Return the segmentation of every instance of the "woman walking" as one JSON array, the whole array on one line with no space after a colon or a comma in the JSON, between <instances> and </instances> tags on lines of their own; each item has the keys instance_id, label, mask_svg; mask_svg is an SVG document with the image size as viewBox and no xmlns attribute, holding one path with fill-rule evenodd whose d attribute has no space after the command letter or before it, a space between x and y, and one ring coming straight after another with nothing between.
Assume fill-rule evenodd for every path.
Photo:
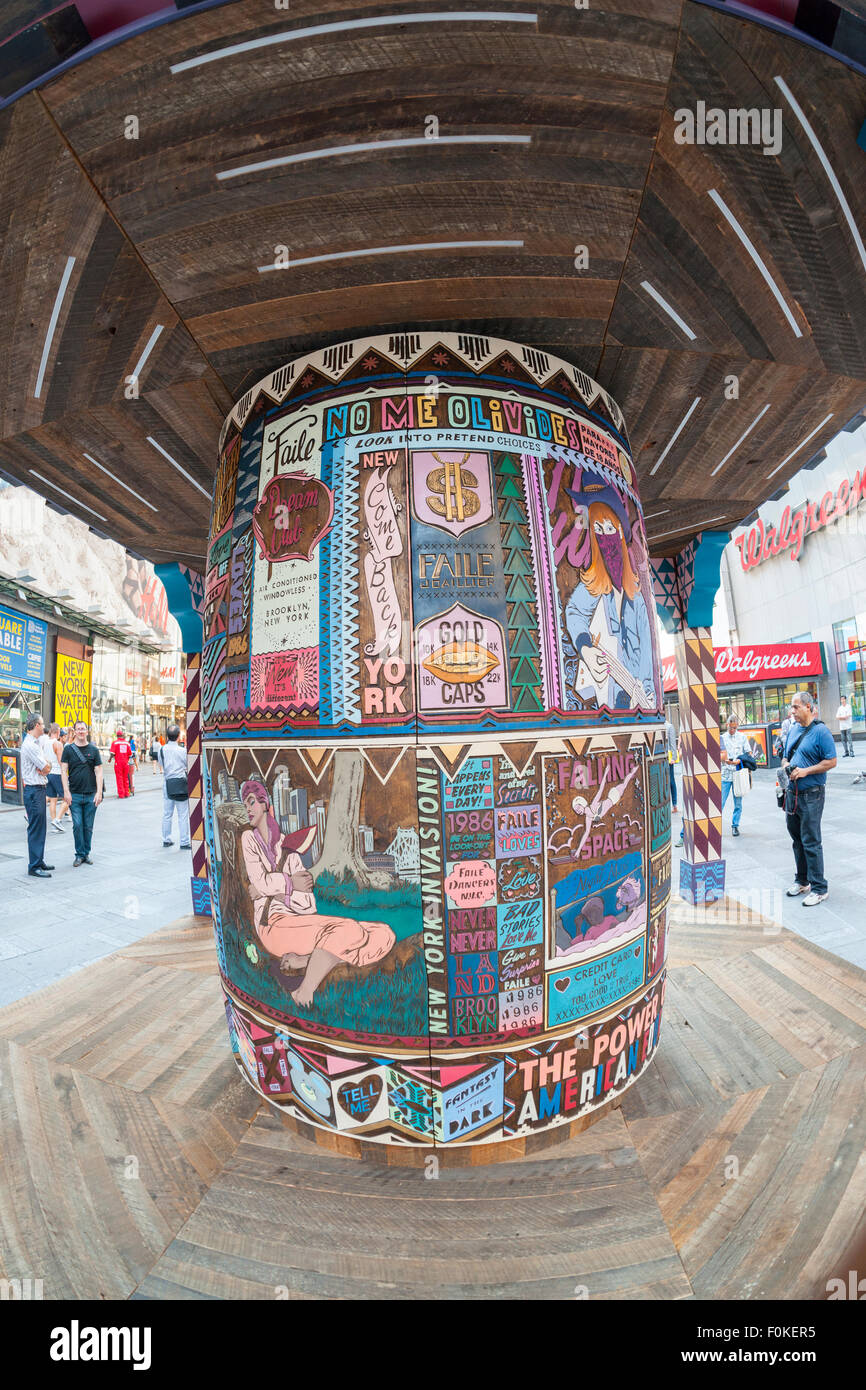
<instances>
[{"instance_id":1,"label":"woman walking","mask_svg":"<svg viewBox=\"0 0 866 1390\"><path fill-rule=\"evenodd\" d=\"M64 797L60 761L62 757L64 745L64 732L57 723L50 724L46 750L50 748L49 760L50 770L47 776L47 791L48 817L53 830L59 833L65 833L65 828L61 822L68 809ZM58 802L60 808L58 813Z\"/></svg>"}]
</instances>

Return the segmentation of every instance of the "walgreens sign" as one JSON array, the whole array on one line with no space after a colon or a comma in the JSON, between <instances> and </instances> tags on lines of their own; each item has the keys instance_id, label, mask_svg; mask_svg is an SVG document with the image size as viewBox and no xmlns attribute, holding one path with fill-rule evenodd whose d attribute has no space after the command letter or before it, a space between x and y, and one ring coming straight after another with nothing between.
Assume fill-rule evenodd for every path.
<instances>
[{"instance_id":1,"label":"walgreens sign","mask_svg":"<svg viewBox=\"0 0 866 1390\"><path fill-rule=\"evenodd\" d=\"M759 518L749 531L735 538L734 543L739 551L743 570L748 571L786 550L793 561L799 558L806 535L818 531L854 510L866 496L866 469L857 472L851 480L844 480L835 493L827 491L819 502L808 501L792 513L790 506L785 508L777 526L766 526Z\"/></svg>"},{"instance_id":2,"label":"walgreens sign","mask_svg":"<svg viewBox=\"0 0 866 1390\"><path fill-rule=\"evenodd\" d=\"M822 643L791 644L721 647L714 648L717 685L739 685L755 682L780 681L825 675ZM676 675L675 660L672 656L664 659L662 663L665 693L676 690Z\"/></svg>"}]
</instances>

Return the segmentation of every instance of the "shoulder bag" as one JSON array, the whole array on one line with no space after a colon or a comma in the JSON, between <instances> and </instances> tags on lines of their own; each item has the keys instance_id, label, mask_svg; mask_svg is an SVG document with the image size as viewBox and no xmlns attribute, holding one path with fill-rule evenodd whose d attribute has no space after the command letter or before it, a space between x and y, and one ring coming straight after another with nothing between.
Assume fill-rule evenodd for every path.
<instances>
[{"instance_id":1,"label":"shoulder bag","mask_svg":"<svg viewBox=\"0 0 866 1390\"><path fill-rule=\"evenodd\" d=\"M789 754L784 757L780 771L784 773L784 782L776 792L777 805L781 809L785 809L787 788L791 784L787 771L791 759L808 731L808 728L802 730L792 746ZM810 726L823 723L823 721L815 719ZM780 786L777 781L777 788Z\"/></svg>"},{"instance_id":2,"label":"shoulder bag","mask_svg":"<svg viewBox=\"0 0 866 1390\"><path fill-rule=\"evenodd\" d=\"M172 801L187 801L189 796L187 773L182 775L165 776L164 784L166 795ZM160 762L165 773L164 750L161 750Z\"/></svg>"},{"instance_id":3,"label":"shoulder bag","mask_svg":"<svg viewBox=\"0 0 866 1390\"><path fill-rule=\"evenodd\" d=\"M189 795L188 786L188 780L186 776L165 777L165 786L166 794L170 800L177 801L183 801L187 800Z\"/></svg>"}]
</instances>

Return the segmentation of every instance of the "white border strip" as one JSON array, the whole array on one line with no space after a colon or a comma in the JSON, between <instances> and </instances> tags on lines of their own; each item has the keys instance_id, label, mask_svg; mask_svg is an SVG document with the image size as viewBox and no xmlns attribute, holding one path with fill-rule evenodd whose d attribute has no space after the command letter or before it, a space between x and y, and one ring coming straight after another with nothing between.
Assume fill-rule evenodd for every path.
<instances>
[{"instance_id":1,"label":"white border strip","mask_svg":"<svg viewBox=\"0 0 866 1390\"><path fill-rule=\"evenodd\" d=\"M789 454L782 462L767 475L767 480L772 479L778 471L788 463L828 422L833 416L835 412L830 412Z\"/></svg>"},{"instance_id":2,"label":"white border strip","mask_svg":"<svg viewBox=\"0 0 866 1390\"><path fill-rule=\"evenodd\" d=\"M82 502L70 495L67 490L53 483L31 467L28 471L41 482L59 493L64 499L67 504L77 506L82 509L101 520L107 524L107 518Z\"/></svg>"},{"instance_id":3,"label":"white border strip","mask_svg":"<svg viewBox=\"0 0 866 1390\"><path fill-rule=\"evenodd\" d=\"M696 533L715 522L724 520L723 515L717 517L708 519L698 523L689 523L681 527L647 537L648 541L653 542L657 540L671 535L680 534L687 531L695 530Z\"/></svg>"},{"instance_id":4,"label":"white border strip","mask_svg":"<svg viewBox=\"0 0 866 1390\"><path fill-rule=\"evenodd\" d=\"M133 378L137 380L140 374L141 370L145 364L164 328L163 324L157 324L150 337L142 353L131 374Z\"/></svg>"},{"instance_id":5,"label":"white border strip","mask_svg":"<svg viewBox=\"0 0 866 1390\"><path fill-rule=\"evenodd\" d=\"M43 347L34 395L36 399L40 398L49 355L58 321L62 304L76 259L76 256L68 256L50 319Z\"/></svg>"},{"instance_id":6,"label":"white border strip","mask_svg":"<svg viewBox=\"0 0 866 1390\"><path fill-rule=\"evenodd\" d=\"M769 402L763 408L724 457L716 467L711 472L709 476L714 477L739 447L771 407Z\"/></svg>"},{"instance_id":7,"label":"white border strip","mask_svg":"<svg viewBox=\"0 0 866 1390\"><path fill-rule=\"evenodd\" d=\"M696 335L670 304L648 281L643 280L640 287L668 314L690 340L695 340Z\"/></svg>"},{"instance_id":8,"label":"white border strip","mask_svg":"<svg viewBox=\"0 0 866 1390\"><path fill-rule=\"evenodd\" d=\"M795 336L799 338L803 336L802 332L781 291L748 235L716 189L708 189L708 195L721 212L744 247L779 305Z\"/></svg>"},{"instance_id":9,"label":"white border strip","mask_svg":"<svg viewBox=\"0 0 866 1390\"><path fill-rule=\"evenodd\" d=\"M805 114L782 77L776 76L774 80L790 105L812 146L829 180L850 230L865 271L866 269L866 248L850 208L833 169L814 131Z\"/></svg>"},{"instance_id":10,"label":"white border strip","mask_svg":"<svg viewBox=\"0 0 866 1390\"><path fill-rule=\"evenodd\" d=\"M305 162L339 156L404 148L433 147L445 145L472 144L515 144L527 146L532 143L532 136L512 135L455 135L432 138L423 137L410 137L358 143L325 148L266 160L216 172L216 179L222 181L247 174Z\"/></svg>"},{"instance_id":11,"label":"white border strip","mask_svg":"<svg viewBox=\"0 0 866 1390\"><path fill-rule=\"evenodd\" d=\"M663 461L674 444L701 400L700 394L694 400L683 418L673 434L667 445L650 471L649 476L654 476Z\"/></svg>"},{"instance_id":12,"label":"white border strip","mask_svg":"<svg viewBox=\"0 0 866 1390\"><path fill-rule=\"evenodd\" d=\"M181 474L204 496L209 500L212 500L211 493L207 492L192 475L185 470L167 451L150 436L146 436L147 441Z\"/></svg>"},{"instance_id":13,"label":"white border strip","mask_svg":"<svg viewBox=\"0 0 866 1390\"><path fill-rule=\"evenodd\" d=\"M488 11L418 13L416 14L394 14L312 26L278 33L228 46L170 66L170 73L177 74L216 61L281 43L335 33L341 33L395 25L471 22L510 23L536 24L538 16L534 13L519 13Z\"/></svg>"},{"instance_id":14,"label":"white border strip","mask_svg":"<svg viewBox=\"0 0 866 1390\"><path fill-rule=\"evenodd\" d=\"M222 749L237 747L263 749L286 749L285 739L264 738L241 744L236 736L222 737L201 733L202 745ZM587 732L579 726L566 725L553 729L524 731L538 734L536 742L555 740L561 741ZM651 736L663 729L663 716L654 714L655 723L617 725L610 731L618 734L633 733L645 733ZM502 730L473 730L466 742L471 749L483 744L502 745ZM407 734L400 738L385 735L375 746L394 748L415 748L419 746L416 736ZM314 737L311 730L311 737L304 736L301 747L335 748L335 740L326 736ZM363 749L370 746L368 741L354 737L340 738L336 746ZM438 738L430 737L422 747L438 743ZM609 732L595 728L590 736ZM471 750L467 757L473 756Z\"/></svg>"},{"instance_id":15,"label":"white border strip","mask_svg":"<svg viewBox=\"0 0 866 1390\"><path fill-rule=\"evenodd\" d=\"M464 241L421 243L369 248L302 258L290 261L286 266L272 264L257 267L259 273L294 269L301 266L333 261L377 255L396 254L420 251L458 249L521 249L525 243L521 240L497 240L493 241Z\"/></svg>"},{"instance_id":16,"label":"white border strip","mask_svg":"<svg viewBox=\"0 0 866 1390\"><path fill-rule=\"evenodd\" d=\"M87 452L83 451L83 457L104 473L116 483L122 487L133 496L154 512L159 512L156 507L130 487Z\"/></svg>"}]
</instances>

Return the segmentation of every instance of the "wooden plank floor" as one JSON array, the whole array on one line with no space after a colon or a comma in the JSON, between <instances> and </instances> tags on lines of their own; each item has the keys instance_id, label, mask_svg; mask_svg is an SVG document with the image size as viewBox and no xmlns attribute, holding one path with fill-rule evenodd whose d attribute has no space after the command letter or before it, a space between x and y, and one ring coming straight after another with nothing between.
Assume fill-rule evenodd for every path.
<instances>
[{"instance_id":1,"label":"wooden plank floor","mask_svg":"<svg viewBox=\"0 0 866 1390\"><path fill-rule=\"evenodd\" d=\"M439 1175L334 1155L295 1133L240 1078L228 1048L209 921L188 917L0 1013L0 1278L42 1278L45 1298L169 1299L648 1299L823 1298L828 1279L863 1222L866 1182L861 1156L866 1149L866 973L732 905L715 920L695 921L683 905L672 912L670 973L660 1048L648 1073L623 1098L622 1108L563 1145L491 1167L440 1168Z\"/></svg>"}]
</instances>

